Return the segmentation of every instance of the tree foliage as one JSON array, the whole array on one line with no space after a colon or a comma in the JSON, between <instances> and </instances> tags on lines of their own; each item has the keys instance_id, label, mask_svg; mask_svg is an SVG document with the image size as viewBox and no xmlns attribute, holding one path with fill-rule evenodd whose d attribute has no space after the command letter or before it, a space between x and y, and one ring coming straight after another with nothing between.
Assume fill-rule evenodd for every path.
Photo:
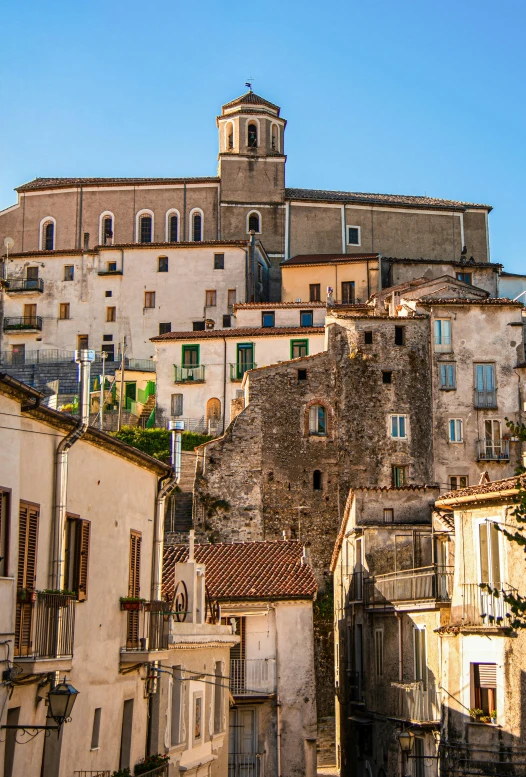
<instances>
[{"instance_id":1,"label":"tree foliage","mask_svg":"<svg viewBox=\"0 0 526 777\"><path fill-rule=\"evenodd\" d=\"M170 439L171 433L167 429L161 428L142 428L134 426L124 426L120 432L111 433L114 437L129 445L130 445L155 458L168 463L170 460ZM182 432L182 451L193 451L195 447L212 439L211 436L199 434L191 432Z\"/></svg>"}]
</instances>

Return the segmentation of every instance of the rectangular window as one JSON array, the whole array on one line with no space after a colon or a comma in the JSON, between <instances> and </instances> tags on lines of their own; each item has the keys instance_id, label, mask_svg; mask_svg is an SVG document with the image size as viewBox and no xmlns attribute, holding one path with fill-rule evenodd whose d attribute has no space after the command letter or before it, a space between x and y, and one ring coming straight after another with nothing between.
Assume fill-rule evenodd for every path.
<instances>
[{"instance_id":1,"label":"rectangular window","mask_svg":"<svg viewBox=\"0 0 526 777\"><path fill-rule=\"evenodd\" d=\"M321 299L321 288L320 284L309 284L309 301L314 302L319 302Z\"/></svg>"},{"instance_id":2,"label":"rectangular window","mask_svg":"<svg viewBox=\"0 0 526 777\"><path fill-rule=\"evenodd\" d=\"M327 409L322 405L314 404L309 409L309 434L316 436L327 436Z\"/></svg>"},{"instance_id":3,"label":"rectangular window","mask_svg":"<svg viewBox=\"0 0 526 777\"><path fill-rule=\"evenodd\" d=\"M439 367L440 389L445 390L452 390L456 389L456 363L440 363Z\"/></svg>"},{"instance_id":4,"label":"rectangular window","mask_svg":"<svg viewBox=\"0 0 526 777\"><path fill-rule=\"evenodd\" d=\"M262 327L275 327L275 313L272 311L262 312Z\"/></svg>"},{"instance_id":5,"label":"rectangular window","mask_svg":"<svg viewBox=\"0 0 526 777\"><path fill-rule=\"evenodd\" d=\"M0 577L6 577L8 573L9 538L10 524L10 493L6 491L0 491Z\"/></svg>"},{"instance_id":6,"label":"rectangular window","mask_svg":"<svg viewBox=\"0 0 526 777\"><path fill-rule=\"evenodd\" d=\"M434 322L434 334L435 350L445 352L451 351L452 336L451 335L451 319L436 319Z\"/></svg>"},{"instance_id":7,"label":"rectangular window","mask_svg":"<svg viewBox=\"0 0 526 777\"><path fill-rule=\"evenodd\" d=\"M413 632L414 638L414 679L421 682L423 690L427 690L427 662L426 639L426 631L425 626L421 628L414 628Z\"/></svg>"},{"instance_id":8,"label":"rectangular window","mask_svg":"<svg viewBox=\"0 0 526 777\"><path fill-rule=\"evenodd\" d=\"M391 384L392 382L392 372L390 371L383 371L382 374L382 380L383 384Z\"/></svg>"},{"instance_id":9,"label":"rectangular window","mask_svg":"<svg viewBox=\"0 0 526 777\"><path fill-rule=\"evenodd\" d=\"M463 423L462 419L449 419L449 442L454 443L463 443Z\"/></svg>"},{"instance_id":10,"label":"rectangular window","mask_svg":"<svg viewBox=\"0 0 526 777\"><path fill-rule=\"evenodd\" d=\"M182 740L182 726L183 704L183 695L184 691L183 674L181 666L173 666L173 673L172 698L171 721L171 745L174 746L180 744Z\"/></svg>"},{"instance_id":11,"label":"rectangular window","mask_svg":"<svg viewBox=\"0 0 526 777\"><path fill-rule=\"evenodd\" d=\"M101 717L101 708L96 708L94 711L94 715L92 731L91 744L91 749L94 750L99 748L100 729Z\"/></svg>"},{"instance_id":12,"label":"rectangular window","mask_svg":"<svg viewBox=\"0 0 526 777\"><path fill-rule=\"evenodd\" d=\"M169 268L169 260L167 256L161 256L159 257L158 258L158 272L162 272L164 273L168 272Z\"/></svg>"},{"instance_id":13,"label":"rectangular window","mask_svg":"<svg viewBox=\"0 0 526 777\"><path fill-rule=\"evenodd\" d=\"M298 381L306 381L307 379L307 370L305 369L299 369L297 372L298 377Z\"/></svg>"},{"instance_id":14,"label":"rectangular window","mask_svg":"<svg viewBox=\"0 0 526 777\"><path fill-rule=\"evenodd\" d=\"M457 490L467 488L469 484L468 476L460 476L450 476L450 490Z\"/></svg>"},{"instance_id":15,"label":"rectangular window","mask_svg":"<svg viewBox=\"0 0 526 777\"><path fill-rule=\"evenodd\" d=\"M406 485L407 475L407 468L402 466L392 466L392 487L398 488Z\"/></svg>"},{"instance_id":16,"label":"rectangular window","mask_svg":"<svg viewBox=\"0 0 526 777\"><path fill-rule=\"evenodd\" d=\"M109 334L107 335L103 335L103 342L112 342L113 340L113 335Z\"/></svg>"},{"instance_id":17,"label":"rectangular window","mask_svg":"<svg viewBox=\"0 0 526 777\"><path fill-rule=\"evenodd\" d=\"M65 589L75 592L78 602L87 600L90 542L90 521L84 520L77 517L68 516L66 524L65 569Z\"/></svg>"},{"instance_id":18,"label":"rectangular window","mask_svg":"<svg viewBox=\"0 0 526 777\"><path fill-rule=\"evenodd\" d=\"M73 281L74 279L74 265L65 265L64 268L64 281Z\"/></svg>"},{"instance_id":19,"label":"rectangular window","mask_svg":"<svg viewBox=\"0 0 526 777\"><path fill-rule=\"evenodd\" d=\"M105 293L105 297L112 297L112 291L110 290L106 290Z\"/></svg>"},{"instance_id":20,"label":"rectangular window","mask_svg":"<svg viewBox=\"0 0 526 777\"><path fill-rule=\"evenodd\" d=\"M221 732L223 727L223 700L224 696L223 691L222 662L216 660L215 665L214 703L214 733L217 734Z\"/></svg>"},{"instance_id":21,"label":"rectangular window","mask_svg":"<svg viewBox=\"0 0 526 777\"><path fill-rule=\"evenodd\" d=\"M341 302L344 304L354 304L355 300L355 284L352 280L351 282L341 282Z\"/></svg>"},{"instance_id":22,"label":"rectangular window","mask_svg":"<svg viewBox=\"0 0 526 777\"><path fill-rule=\"evenodd\" d=\"M107 353L107 360L112 362L115 361L115 348L113 343L108 343L104 342L101 347L101 351Z\"/></svg>"},{"instance_id":23,"label":"rectangular window","mask_svg":"<svg viewBox=\"0 0 526 777\"><path fill-rule=\"evenodd\" d=\"M183 394L171 394L171 413L172 417L178 417L183 415Z\"/></svg>"},{"instance_id":24,"label":"rectangular window","mask_svg":"<svg viewBox=\"0 0 526 777\"><path fill-rule=\"evenodd\" d=\"M66 320L70 319L70 303L60 303L59 308L59 319L62 320Z\"/></svg>"},{"instance_id":25,"label":"rectangular window","mask_svg":"<svg viewBox=\"0 0 526 777\"><path fill-rule=\"evenodd\" d=\"M390 417L391 421L390 425L391 433L391 438L403 439L407 438L407 415L392 415Z\"/></svg>"},{"instance_id":26,"label":"rectangular window","mask_svg":"<svg viewBox=\"0 0 526 777\"><path fill-rule=\"evenodd\" d=\"M291 359L308 356L308 350L309 341L305 339L297 340L291 340L290 345L290 357Z\"/></svg>"},{"instance_id":27,"label":"rectangular window","mask_svg":"<svg viewBox=\"0 0 526 777\"><path fill-rule=\"evenodd\" d=\"M347 226L347 244L352 245L358 246L361 244L360 237L361 228L358 226Z\"/></svg>"},{"instance_id":28,"label":"rectangular window","mask_svg":"<svg viewBox=\"0 0 526 777\"><path fill-rule=\"evenodd\" d=\"M456 276L458 280L470 285L472 284L472 275L471 273L463 272L457 272Z\"/></svg>"},{"instance_id":29,"label":"rectangular window","mask_svg":"<svg viewBox=\"0 0 526 777\"><path fill-rule=\"evenodd\" d=\"M383 513L383 517L384 523L393 523L394 521L394 509L392 508L384 508Z\"/></svg>"},{"instance_id":30,"label":"rectangular window","mask_svg":"<svg viewBox=\"0 0 526 777\"><path fill-rule=\"evenodd\" d=\"M228 292L227 303L229 308L232 308L236 303L236 289L229 289Z\"/></svg>"},{"instance_id":31,"label":"rectangular window","mask_svg":"<svg viewBox=\"0 0 526 777\"><path fill-rule=\"evenodd\" d=\"M216 291L214 290L206 290L205 293L205 307L215 307L216 305Z\"/></svg>"},{"instance_id":32,"label":"rectangular window","mask_svg":"<svg viewBox=\"0 0 526 777\"><path fill-rule=\"evenodd\" d=\"M117 272L117 263L115 262L108 262L107 265L107 271L110 272Z\"/></svg>"},{"instance_id":33,"label":"rectangular window","mask_svg":"<svg viewBox=\"0 0 526 777\"><path fill-rule=\"evenodd\" d=\"M375 632L375 673L377 677L383 677L384 662L383 639L384 634L382 629L376 629Z\"/></svg>"},{"instance_id":34,"label":"rectangular window","mask_svg":"<svg viewBox=\"0 0 526 777\"><path fill-rule=\"evenodd\" d=\"M203 321L195 321L197 322L193 322L192 327L193 331L204 331L205 329L205 322Z\"/></svg>"},{"instance_id":35,"label":"rectangular window","mask_svg":"<svg viewBox=\"0 0 526 777\"><path fill-rule=\"evenodd\" d=\"M121 742L119 762L119 769L123 770L129 768L131 764L132 728L133 730L133 716L134 698L124 700L121 735Z\"/></svg>"},{"instance_id":36,"label":"rectangular window","mask_svg":"<svg viewBox=\"0 0 526 777\"><path fill-rule=\"evenodd\" d=\"M300 311L300 326L305 327L313 327L313 311Z\"/></svg>"},{"instance_id":37,"label":"rectangular window","mask_svg":"<svg viewBox=\"0 0 526 777\"><path fill-rule=\"evenodd\" d=\"M474 364L475 373L474 377L475 383L475 392L474 403L476 408L497 408L496 392L495 369L495 365L490 363Z\"/></svg>"},{"instance_id":38,"label":"rectangular window","mask_svg":"<svg viewBox=\"0 0 526 777\"><path fill-rule=\"evenodd\" d=\"M366 330L364 333L364 342L366 345L374 343L373 342L373 334L372 330Z\"/></svg>"},{"instance_id":39,"label":"rectangular window","mask_svg":"<svg viewBox=\"0 0 526 777\"><path fill-rule=\"evenodd\" d=\"M26 279L29 280L34 280L32 281L38 280L39 276L39 268L37 267L28 267L26 271Z\"/></svg>"},{"instance_id":40,"label":"rectangular window","mask_svg":"<svg viewBox=\"0 0 526 777\"><path fill-rule=\"evenodd\" d=\"M159 323L159 335L162 335L171 332L171 322L161 322L163 323Z\"/></svg>"},{"instance_id":41,"label":"rectangular window","mask_svg":"<svg viewBox=\"0 0 526 777\"><path fill-rule=\"evenodd\" d=\"M231 315L229 314L224 314L222 318L222 324L223 328L231 328L232 325L231 320Z\"/></svg>"},{"instance_id":42,"label":"rectangular window","mask_svg":"<svg viewBox=\"0 0 526 777\"><path fill-rule=\"evenodd\" d=\"M480 573L480 582L489 584L494 587L500 587L502 584L502 579L500 557L500 548L499 531L494 522L488 521L479 524L479 551Z\"/></svg>"},{"instance_id":43,"label":"rectangular window","mask_svg":"<svg viewBox=\"0 0 526 777\"><path fill-rule=\"evenodd\" d=\"M199 366L200 353L200 349L199 345L182 345L182 367L195 367Z\"/></svg>"},{"instance_id":44,"label":"rectangular window","mask_svg":"<svg viewBox=\"0 0 526 777\"><path fill-rule=\"evenodd\" d=\"M155 308L155 292L151 291L146 291L144 294L144 308L146 309L150 309Z\"/></svg>"},{"instance_id":45,"label":"rectangular window","mask_svg":"<svg viewBox=\"0 0 526 777\"><path fill-rule=\"evenodd\" d=\"M116 307L112 306L113 307L107 307L106 310L106 322L115 322L116 320Z\"/></svg>"},{"instance_id":46,"label":"rectangular window","mask_svg":"<svg viewBox=\"0 0 526 777\"><path fill-rule=\"evenodd\" d=\"M216 253L218 254L214 254L214 269L219 270L223 270L224 268L224 253Z\"/></svg>"},{"instance_id":47,"label":"rectangular window","mask_svg":"<svg viewBox=\"0 0 526 777\"><path fill-rule=\"evenodd\" d=\"M401 326L395 326L395 345L399 346L403 346L405 343L405 327Z\"/></svg>"},{"instance_id":48,"label":"rectangular window","mask_svg":"<svg viewBox=\"0 0 526 777\"><path fill-rule=\"evenodd\" d=\"M497 664L471 663L471 706L475 709L481 709L486 716L491 716L493 712L497 709Z\"/></svg>"},{"instance_id":49,"label":"rectangular window","mask_svg":"<svg viewBox=\"0 0 526 777\"><path fill-rule=\"evenodd\" d=\"M85 232L83 236L84 244L84 249L89 249L89 245L90 235L89 233Z\"/></svg>"},{"instance_id":50,"label":"rectangular window","mask_svg":"<svg viewBox=\"0 0 526 777\"><path fill-rule=\"evenodd\" d=\"M254 348L253 344L237 344L236 374L237 380L242 379L246 371L252 369L256 366L254 362Z\"/></svg>"}]
</instances>

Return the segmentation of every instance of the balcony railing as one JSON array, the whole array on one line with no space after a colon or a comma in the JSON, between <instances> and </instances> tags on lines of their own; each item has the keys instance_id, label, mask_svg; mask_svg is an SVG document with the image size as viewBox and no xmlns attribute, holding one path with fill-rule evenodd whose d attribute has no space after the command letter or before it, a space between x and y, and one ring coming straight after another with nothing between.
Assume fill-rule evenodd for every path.
<instances>
[{"instance_id":1,"label":"balcony railing","mask_svg":"<svg viewBox=\"0 0 526 777\"><path fill-rule=\"evenodd\" d=\"M431 566L374 576L364 581L366 606L373 607L386 607L424 601L448 602L451 598L453 579L453 567Z\"/></svg>"},{"instance_id":2,"label":"balcony railing","mask_svg":"<svg viewBox=\"0 0 526 777\"><path fill-rule=\"evenodd\" d=\"M143 359L125 358L125 365L126 369L132 370L152 372L156 372L156 361L148 359Z\"/></svg>"},{"instance_id":3,"label":"balcony railing","mask_svg":"<svg viewBox=\"0 0 526 777\"><path fill-rule=\"evenodd\" d=\"M237 364L239 363L230 363L230 378L231 382L238 382L242 381L244 376L247 371L257 368L257 364L255 363Z\"/></svg>"},{"instance_id":4,"label":"balcony railing","mask_svg":"<svg viewBox=\"0 0 526 777\"><path fill-rule=\"evenodd\" d=\"M73 773L74 777L110 777L111 773L111 770L75 770Z\"/></svg>"},{"instance_id":5,"label":"balcony railing","mask_svg":"<svg viewBox=\"0 0 526 777\"><path fill-rule=\"evenodd\" d=\"M360 671L348 670L347 675L347 684L349 697L349 701L362 703L364 701L365 679L364 673Z\"/></svg>"},{"instance_id":6,"label":"balcony railing","mask_svg":"<svg viewBox=\"0 0 526 777\"><path fill-rule=\"evenodd\" d=\"M140 652L162 650L168 650L170 606L167 602L161 601L146 602L139 610L131 610L127 612L126 637L126 647L122 650Z\"/></svg>"},{"instance_id":7,"label":"balcony railing","mask_svg":"<svg viewBox=\"0 0 526 777\"><path fill-rule=\"evenodd\" d=\"M37 659L45 659L72 656L73 648L75 613L75 601L71 597L60 594L51 594L38 592L35 602L26 601L17 602L16 611L15 640L15 656Z\"/></svg>"},{"instance_id":8,"label":"balcony railing","mask_svg":"<svg viewBox=\"0 0 526 777\"><path fill-rule=\"evenodd\" d=\"M417 681L412 683L402 684L394 683L393 686L399 691L396 697L396 708L395 717L408 721L421 722L436 722L440 720L440 693L434 684Z\"/></svg>"},{"instance_id":9,"label":"balcony railing","mask_svg":"<svg viewBox=\"0 0 526 777\"><path fill-rule=\"evenodd\" d=\"M510 595L517 595L517 589L505 583L498 583L492 584L491 591L476 584L462 584L462 625L509 628L512 615L510 607L505 601L503 594Z\"/></svg>"},{"instance_id":10,"label":"balcony railing","mask_svg":"<svg viewBox=\"0 0 526 777\"><path fill-rule=\"evenodd\" d=\"M174 373L175 371L174 382L176 383L199 382L205 382L205 365L197 366L190 366L186 367L184 366L174 365Z\"/></svg>"},{"instance_id":11,"label":"balcony railing","mask_svg":"<svg viewBox=\"0 0 526 777\"><path fill-rule=\"evenodd\" d=\"M276 689L276 663L274 658L267 659L231 659L230 664L230 689L233 695L237 695L252 696L261 694L266 695L273 693Z\"/></svg>"},{"instance_id":12,"label":"balcony railing","mask_svg":"<svg viewBox=\"0 0 526 777\"><path fill-rule=\"evenodd\" d=\"M497 408L497 394L496 390L485 390L483 391L475 390L474 395L474 407L480 409Z\"/></svg>"},{"instance_id":13,"label":"balcony railing","mask_svg":"<svg viewBox=\"0 0 526 777\"><path fill-rule=\"evenodd\" d=\"M42 317L38 316L28 316L26 317L8 317L4 318L4 323L3 327L4 331L16 332L35 331L42 331Z\"/></svg>"},{"instance_id":14,"label":"balcony railing","mask_svg":"<svg viewBox=\"0 0 526 777\"><path fill-rule=\"evenodd\" d=\"M259 777L260 774L259 769L260 755L256 753L243 754L233 753L228 753L228 777Z\"/></svg>"},{"instance_id":15,"label":"balcony railing","mask_svg":"<svg viewBox=\"0 0 526 777\"><path fill-rule=\"evenodd\" d=\"M505 439L484 439L478 441L478 460L508 461L510 458L510 453L509 440Z\"/></svg>"},{"instance_id":16,"label":"balcony railing","mask_svg":"<svg viewBox=\"0 0 526 777\"><path fill-rule=\"evenodd\" d=\"M44 288L44 283L43 279L31 279L9 278L6 281L6 291L8 294L13 293L43 292Z\"/></svg>"}]
</instances>

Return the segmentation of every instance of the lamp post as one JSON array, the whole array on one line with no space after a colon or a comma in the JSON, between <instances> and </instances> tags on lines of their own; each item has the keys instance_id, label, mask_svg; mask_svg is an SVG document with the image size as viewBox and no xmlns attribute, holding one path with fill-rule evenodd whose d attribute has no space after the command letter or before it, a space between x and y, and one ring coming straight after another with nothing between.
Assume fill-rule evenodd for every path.
<instances>
[{"instance_id":1,"label":"lamp post","mask_svg":"<svg viewBox=\"0 0 526 777\"><path fill-rule=\"evenodd\" d=\"M64 680L49 691L48 696L49 716L55 721L56 725L52 726L46 725L1 725L0 729L12 729L19 730L27 734L35 734L42 730L54 730L59 732L64 722L70 722L72 710L79 692L70 684L66 682L65 676Z\"/></svg>"},{"instance_id":2,"label":"lamp post","mask_svg":"<svg viewBox=\"0 0 526 777\"><path fill-rule=\"evenodd\" d=\"M414 736L411 731L407 730L402 730L398 736L399 743L402 755L402 771L403 775L404 775L408 757L413 748L414 742Z\"/></svg>"}]
</instances>

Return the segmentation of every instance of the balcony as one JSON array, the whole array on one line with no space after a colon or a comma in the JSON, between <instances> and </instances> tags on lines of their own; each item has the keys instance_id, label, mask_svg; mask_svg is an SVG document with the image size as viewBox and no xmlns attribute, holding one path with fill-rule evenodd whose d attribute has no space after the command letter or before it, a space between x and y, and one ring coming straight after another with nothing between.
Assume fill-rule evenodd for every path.
<instances>
[{"instance_id":1,"label":"balcony","mask_svg":"<svg viewBox=\"0 0 526 777\"><path fill-rule=\"evenodd\" d=\"M495 389L493 390L475 390L474 395L474 407L477 409L497 409L497 393Z\"/></svg>"},{"instance_id":2,"label":"balcony","mask_svg":"<svg viewBox=\"0 0 526 777\"><path fill-rule=\"evenodd\" d=\"M411 683L393 683L392 685L398 692L395 698L395 717L409 722L424 723L438 723L441 718L441 700L440 693L434 684L426 683L422 681L416 681Z\"/></svg>"},{"instance_id":3,"label":"balcony","mask_svg":"<svg viewBox=\"0 0 526 777\"><path fill-rule=\"evenodd\" d=\"M230 664L230 690L234 696L248 696L269 695L275 692L276 688L276 661L272 658L267 659L231 659Z\"/></svg>"},{"instance_id":4,"label":"balcony","mask_svg":"<svg viewBox=\"0 0 526 777\"><path fill-rule=\"evenodd\" d=\"M260 759L260 754L256 753L238 754L240 753L228 753L228 777L259 777L260 773L259 767Z\"/></svg>"},{"instance_id":5,"label":"balcony","mask_svg":"<svg viewBox=\"0 0 526 777\"><path fill-rule=\"evenodd\" d=\"M8 317L4 318L3 331L14 334L19 333L23 334L33 332L42 331L42 317L36 316L28 316L26 317Z\"/></svg>"},{"instance_id":6,"label":"balcony","mask_svg":"<svg viewBox=\"0 0 526 777\"><path fill-rule=\"evenodd\" d=\"M478 440L478 452L477 457L479 461L510 461L510 441L506 439L485 439L483 440Z\"/></svg>"},{"instance_id":7,"label":"balcony","mask_svg":"<svg viewBox=\"0 0 526 777\"><path fill-rule=\"evenodd\" d=\"M430 603L444 603L450 601L453 583L453 567L447 567L432 565L431 566L374 576L364 580L365 601L367 608L388 608L392 607L399 610L408 610L423 607L428 607Z\"/></svg>"},{"instance_id":8,"label":"balcony","mask_svg":"<svg viewBox=\"0 0 526 777\"><path fill-rule=\"evenodd\" d=\"M41 278L33 279L7 278L5 284L5 290L7 294L11 294L16 293L23 294L42 293L44 290L44 282Z\"/></svg>"},{"instance_id":9,"label":"balcony","mask_svg":"<svg viewBox=\"0 0 526 777\"><path fill-rule=\"evenodd\" d=\"M253 369L257 368L257 363L248 363L244 364L230 363L230 382L241 382L246 372Z\"/></svg>"},{"instance_id":10,"label":"balcony","mask_svg":"<svg viewBox=\"0 0 526 777\"><path fill-rule=\"evenodd\" d=\"M494 583L490 592L479 584L462 584L462 626L469 626L495 628L510 628L510 621L513 616L510 607L506 602L503 595L517 595L517 589L505 583Z\"/></svg>"},{"instance_id":11,"label":"balcony","mask_svg":"<svg viewBox=\"0 0 526 777\"><path fill-rule=\"evenodd\" d=\"M174 383L205 383L205 366L182 366L174 365Z\"/></svg>"},{"instance_id":12,"label":"balcony","mask_svg":"<svg viewBox=\"0 0 526 777\"><path fill-rule=\"evenodd\" d=\"M18 601L16 605L15 636L14 654L19 665L23 662L27 674L56 670L69 670L73 653L75 613L76 601L67 595L37 592L35 601Z\"/></svg>"},{"instance_id":13,"label":"balcony","mask_svg":"<svg viewBox=\"0 0 526 777\"><path fill-rule=\"evenodd\" d=\"M170 605L163 601L151 601L140 604L140 609L126 611L126 644L121 649L121 663L136 663L155 660L155 654L161 651L168 650L169 646L170 620Z\"/></svg>"}]
</instances>

